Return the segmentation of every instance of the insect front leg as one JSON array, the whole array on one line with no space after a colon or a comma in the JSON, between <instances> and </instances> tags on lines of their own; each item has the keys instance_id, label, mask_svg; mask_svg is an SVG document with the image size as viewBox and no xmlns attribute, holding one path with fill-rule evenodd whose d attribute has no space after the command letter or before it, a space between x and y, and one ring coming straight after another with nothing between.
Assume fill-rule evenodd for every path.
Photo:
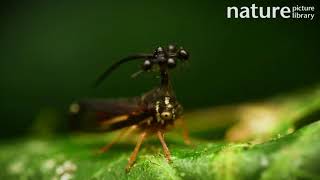
<instances>
[{"instance_id":1,"label":"insect front leg","mask_svg":"<svg viewBox=\"0 0 320 180\"><path fill-rule=\"evenodd\" d=\"M162 145L165 156L168 162L171 162L171 155L169 149L166 144L164 138L164 133L160 131L157 131L157 135Z\"/></svg>"},{"instance_id":2,"label":"insect front leg","mask_svg":"<svg viewBox=\"0 0 320 180\"><path fill-rule=\"evenodd\" d=\"M136 159L137 156L139 151L142 144L142 143L146 137L147 135L147 131L146 133L145 131L141 133L138 140L133 152L132 153L129 159L128 163L126 167L126 171L128 172L131 168Z\"/></svg>"}]
</instances>

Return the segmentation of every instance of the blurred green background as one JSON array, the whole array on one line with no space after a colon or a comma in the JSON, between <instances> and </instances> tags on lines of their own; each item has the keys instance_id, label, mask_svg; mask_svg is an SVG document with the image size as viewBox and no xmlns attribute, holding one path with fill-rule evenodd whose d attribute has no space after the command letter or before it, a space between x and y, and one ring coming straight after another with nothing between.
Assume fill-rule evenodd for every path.
<instances>
[{"instance_id":1,"label":"blurred green background","mask_svg":"<svg viewBox=\"0 0 320 180\"><path fill-rule=\"evenodd\" d=\"M1 119L0 138L20 136L28 132L34 121L52 115L52 121L66 121L65 116L69 103L76 99L87 97L111 98L136 96L154 87L158 82L154 74L146 74L134 80L130 80L130 75L138 70L140 64L134 63L125 65L117 71L97 89L91 89L91 84L104 69L118 59L136 52L152 52L157 46L172 43L183 46L190 51L191 56L190 63L183 67L176 69L172 74L173 83L177 96L187 111L200 108L243 101L250 101L308 86L320 82L319 35L319 19L310 20L270 19L226 19L226 6L251 5L251 2L227 1L223 2L207 1L95 1L46 1L10 1L1 5L0 52L0 113ZM289 5L286 1L279 4Z\"/></svg>"}]
</instances>

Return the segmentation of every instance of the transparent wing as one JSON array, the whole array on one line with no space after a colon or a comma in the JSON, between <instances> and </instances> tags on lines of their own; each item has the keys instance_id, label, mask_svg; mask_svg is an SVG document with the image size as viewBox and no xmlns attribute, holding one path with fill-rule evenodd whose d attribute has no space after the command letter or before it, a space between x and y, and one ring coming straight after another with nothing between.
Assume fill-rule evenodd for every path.
<instances>
[{"instance_id":1,"label":"transparent wing","mask_svg":"<svg viewBox=\"0 0 320 180\"><path fill-rule=\"evenodd\" d=\"M152 115L143 107L140 102L140 98L133 98L131 99L102 100L100 99L86 99L78 101L70 105L70 125L73 130L88 131L108 131L115 130L130 126L136 124Z\"/></svg>"}]
</instances>

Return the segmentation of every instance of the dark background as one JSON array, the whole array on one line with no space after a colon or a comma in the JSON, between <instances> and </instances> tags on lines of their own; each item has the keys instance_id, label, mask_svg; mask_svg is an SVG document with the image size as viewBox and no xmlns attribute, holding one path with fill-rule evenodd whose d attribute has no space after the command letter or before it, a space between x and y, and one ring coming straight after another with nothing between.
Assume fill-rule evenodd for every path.
<instances>
[{"instance_id":1,"label":"dark background","mask_svg":"<svg viewBox=\"0 0 320 180\"><path fill-rule=\"evenodd\" d=\"M243 5L250 6L252 2L228 1L155 1L146 0L142 1L12 1L1 4L0 55L0 137L4 138L22 135L29 131L35 121L50 119L54 121L65 121L64 115L70 102L76 99L86 97L96 97L111 98L137 96L159 83L154 74L147 74L134 80L130 80L130 75L138 69L140 64L134 63L125 65L115 73L97 89L92 89L90 85L102 71L112 63L120 58L136 52L152 52L157 46L172 43L183 46L190 51L191 56L190 63L183 67L176 69L172 74L173 83L177 96L187 111L204 107L255 100L309 86L319 82L320 71L319 46L319 19L309 20L275 19L226 19L226 6ZM280 5L292 5L283 0ZM257 6L266 2L258 1Z\"/></svg>"}]
</instances>

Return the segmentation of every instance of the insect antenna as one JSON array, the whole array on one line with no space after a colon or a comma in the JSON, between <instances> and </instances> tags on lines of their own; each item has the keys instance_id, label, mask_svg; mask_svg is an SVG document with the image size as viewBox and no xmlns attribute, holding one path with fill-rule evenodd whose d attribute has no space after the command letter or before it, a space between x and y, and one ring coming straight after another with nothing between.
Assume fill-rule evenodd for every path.
<instances>
[{"instance_id":1,"label":"insect antenna","mask_svg":"<svg viewBox=\"0 0 320 180\"><path fill-rule=\"evenodd\" d=\"M122 64L133 60L136 60L144 58L151 58L154 56L151 54L135 54L137 55L132 55L124 58L118 61L113 64L102 74L101 74L95 82L93 86L96 87L101 84L102 81L116 69Z\"/></svg>"},{"instance_id":2,"label":"insect antenna","mask_svg":"<svg viewBox=\"0 0 320 180\"><path fill-rule=\"evenodd\" d=\"M144 71L142 70L140 70L136 72L131 75L131 78L135 78L142 74Z\"/></svg>"}]
</instances>

